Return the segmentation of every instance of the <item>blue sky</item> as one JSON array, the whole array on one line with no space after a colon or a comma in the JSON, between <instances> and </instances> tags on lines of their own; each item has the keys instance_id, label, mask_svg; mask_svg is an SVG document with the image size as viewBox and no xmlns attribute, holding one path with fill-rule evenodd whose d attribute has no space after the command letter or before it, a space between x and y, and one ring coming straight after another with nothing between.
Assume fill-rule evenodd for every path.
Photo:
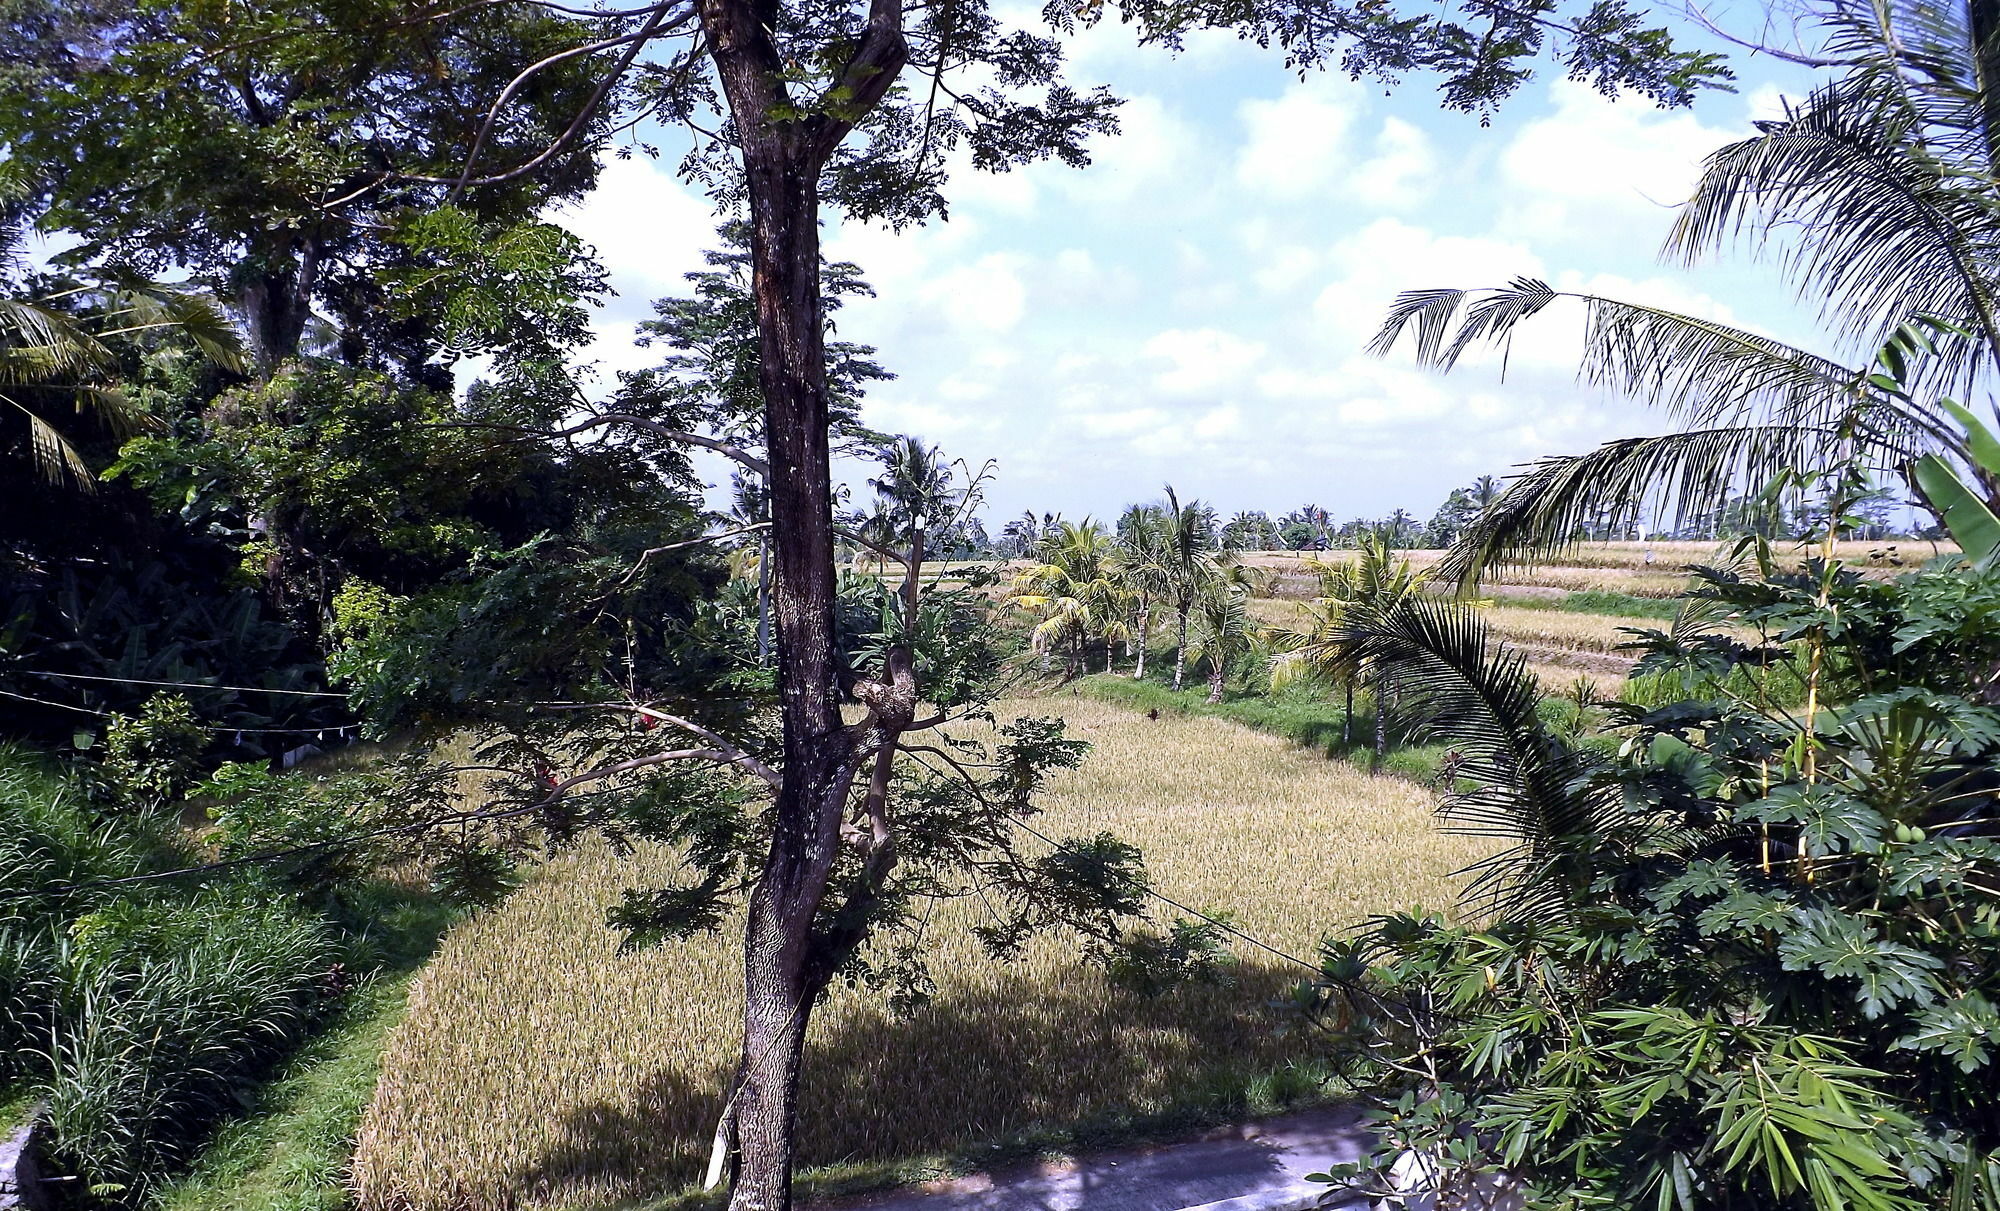
<instances>
[{"instance_id":1,"label":"blue sky","mask_svg":"<svg viewBox=\"0 0 2000 1211\"><path fill-rule=\"evenodd\" d=\"M1404 508L1426 517L1450 488L1548 453L1579 451L1611 436L1659 430L1664 421L1579 386L1573 376L1581 313L1549 314L1513 349L1504 382L1491 361L1442 376L1361 352L1395 292L1412 287L1490 285L1527 273L1563 287L1662 304L1814 345L1813 328L1770 267L1736 255L1687 269L1662 266L1656 253L1702 157L1812 83L1800 70L1734 53L1740 92L1708 94L1691 110L1666 111L1543 75L1492 120L1439 111L1431 82L1417 77L1393 93L1331 75L1299 80L1272 54L1224 35L1194 39L1181 56L1139 47L1114 23L1083 34L1072 47L1072 80L1108 84L1125 99L1120 135L1097 142L1091 168L1040 165L995 177L966 170L953 179L951 220L899 233L851 224L829 228L828 255L858 262L880 295L842 311L841 336L873 344L899 379L874 390L863 414L877 429L918 434L956 456L999 463L986 514L1001 519L1027 509L1110 515L1127 502L1158 497L1163 482L1225 508L1282 511L1312 500L1343 518ZM646 364L629 335L653 297L674 293L714 236L707 200L671 176L672 158L611 161L597 194L560 219L599 247L618 293L601 314L595 356L606 371Z\"/></svg>"}]
</instances>

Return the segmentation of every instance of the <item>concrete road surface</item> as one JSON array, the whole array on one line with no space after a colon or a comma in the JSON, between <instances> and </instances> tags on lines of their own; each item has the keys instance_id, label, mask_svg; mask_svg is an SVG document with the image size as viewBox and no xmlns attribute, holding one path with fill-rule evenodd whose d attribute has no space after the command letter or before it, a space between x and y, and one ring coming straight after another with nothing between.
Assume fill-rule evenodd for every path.
<instances>
[{"instance_id":1,"label":"concrete road surface","mask_svg":"<svg viewBox=\"0 0 2000 1211\"><path fill-rule=\"evenodd\" d=\"M1230 1136L1098 1155L1060 1163L1025 1166L931 1184L925 1187L814 1205L824 1211L1299 1211L1316 1206L1328 1187L1305 1180L1305 1175L1360 1158L1369 1142L1359 1111L1351 1107L1272 1118L1235 1131Z\"/></svg>"}]
</instances>

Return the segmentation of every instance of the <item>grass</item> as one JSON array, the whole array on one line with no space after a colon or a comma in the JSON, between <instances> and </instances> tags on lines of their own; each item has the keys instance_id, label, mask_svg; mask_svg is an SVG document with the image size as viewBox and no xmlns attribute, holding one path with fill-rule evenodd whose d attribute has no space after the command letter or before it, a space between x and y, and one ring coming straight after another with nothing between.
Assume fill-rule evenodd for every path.
<instances>
[{"instance_id":1,"label":"grass","mask_svg":"<svg viewBox=\"0 0 2000 1211\"><path fill-rule=\"evenodd\" d=\"M384 1038L403 1014L413 974L434 950L455 913L429 895L392 885L363 888L341 915L376 973L352 992L335 1015L256 1090L249 1112L219 1129L192 1168L163 1191L155 1203L163 1211L333 1211L350 1206L348 1177L359 1121L376 1087Z\"/></svg>"},{"instance_id":2,"label":"grass","mask_svg":"<svg viewBox=\"0 0 2000 1211\"><path fill-rule=\"evenodd\" d=\"M620 954L602 915L622 888L677 875L675 854L648 848L625 857L591 844L554 861L505 905L458 927L413 987L408 1016L388 1037L378 1095L363 1120L354 1173L365 1206L411 1211L580 1206L672 1196L700 1173L736 1044L740 971L736 930L639 954ZM879 996L841 987L815 1015L800 1118L803 1158L827 1182L875 1179L1081 1140L1096 1142L1316 1094L1311 1045L1266 1007L1299 973L1246 954L1231 987L1189 987L1150 1002L1113 987L1062 937L1040 938L1011 964L988 960L967 930L984 917L977 900L941 904L934 916L936 1001L905 1020L890 1016ZM1376 778L1216 717L1164 712L1159 720L1075 693L1002 704L999 713L1060 713L1097 748L1083 768L1051 783L1042 826L1060 835L1110 830L1143 848L1157 887L1187 904L1231 913L1242 929L1307 958L1321 936L1390 909L1455 902L1454 872L1487 852L1481 843L1437 831L1430 793L1404 778Z\"/></svg>"},{"instance_id":3,"label":"grass","mask_svg":"<svg viewBox=\"0 0 2000 1211\"><path fill-rule=\"evenodd\" d=\"M1231 694L1221 703L1207 703L1205 685L1176 692L1169 685L1150 679L1141 681L1115 674L1093 676L1078 683L1079 688L1093 697L1138 711L1156 710L1182 715L1224 719L1280 737L1329 758L1344 757L1367 764L1372 761L1373 715L1360 710L1343 740L1344 705L1341 701L1327 698L1304 687L1271 695ZM1392 746L1383 763L1384 771L1425 781L1434 775L1445 746ZM1365 694L1358 696L1357 707L1367 708L1370 701Z\"/></svg>"},{"instance_id":4,"label":"grass","mask_svg":"<svg viewBox=\"0 0 2000 1211\"><path fill-rule=\"evenodd\" d=\"M222 1129L192 1171L165 1191L157 1204L165 1211L337 1211L350 1205L347 1178L358 1124L376 1086L383 1040L403 1012L411 976L377 980L355 994L331 1026L309 1042L258 1095L256 1110Z\"/></svg>"}]
</instances>

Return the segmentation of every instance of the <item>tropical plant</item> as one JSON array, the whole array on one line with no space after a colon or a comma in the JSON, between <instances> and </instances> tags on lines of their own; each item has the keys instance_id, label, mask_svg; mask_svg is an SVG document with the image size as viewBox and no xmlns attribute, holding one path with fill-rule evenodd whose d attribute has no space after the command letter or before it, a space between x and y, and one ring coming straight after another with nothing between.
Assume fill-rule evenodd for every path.
<instances>
[{"instance_id":1,"label":"tropical plant","mask_svg":"<svg viewBox=\"0 0 2000 1211\"><path fill-rule=\"evenodd\" d=\"M1166 502L1159 512L1161 529L1158 557L1165 594L1176 618L1176 651L1173 688L1180 691L1184 680L1191 616L1198 603L1217 588L1233 556L1217 549L1215 509L1196 499L1182 505L1172 485L1165 486Z\"/></svg>"},{"instance_id":2,"label":"tropical plant","mask_svg":"<svg viewBox=\"0 0 2000 1211\"><path fill-rule=\"evenodd\" d=\"M1445 566L1462 579L1563 544L1597 517L1630 518L1649 505L1683 523L1743 483L1755 491L1785 471L1853 463L1908 480L1926 455L1951 465L1990 507L2000 500L2000 478L1973 458L1972 412L1949 397L1989 392L2000 356L2000 194L1994 185L2000 109L1992 104L2000 50L1967 7L1835 0L1819 10L1842 74L1748 138L1713 152L1668 241L1668 253L1689 260L1743 237L1755 251L1775 250L1797 289L1817 302L1836 343L1875 362L1856 365L1708 319L1518 279L1501 288L1410 291L1399 297L1372 347L1383 353L1410 332L1420 362L1449 369L1474 343L1506 344L1526 322L1568 299L1585 312L1583 377L1667 411L1686 427L1665 435L1617 440L1588 454L1544 459L1520 476L1463 536Z\"/></svg>"},{"instance_id":3,"label":"tropical plant","mask_svg":"<svg viewBox=\"0 0 2000 1211\"><path fill-rule=\"evenodd\" d=\"M1209 689L1207 702L1216 703L1223 701L1228 673L1253 653L1259 641L1259 630L1249 613L1250 585L1241 575L1235 575L1212 587L1197 604L1187 659L1198 665L1206 665ZM1235 568L1230 572L1241 573L1243 569Z\"/></svg>"},{"instance_id":4,"label":"tropical plant","mask_svg":"<svg viewBox=\"0 0 2000 1211\"><path fill-rule=\"evenodd\" d=\"M1535 686L1517 658L1494 650L1476 613L1452 602L1419 599L1391 612L1350 611L1344 639L1391 670L1424 732L1452 745L1459 792L1446 797L1447 820L1515 842L1483 875L1491 923L1458 927L1434 918L1383 917L1364 938L1329 947L1323 1000L1342 1003L1370 1079L1389 1082L1376 1157L1335 1173L1396 1200L1484 1198L1503 1191L1531 1206L1756 1207L1821 1211L2000 1208L2000 1124L1990 1092L2000 1020L2000 840L1988 788L2000 782L2000 717L1989 702L2000 578L1942 565L1886 584L1813 561L1796 573L1746 577L1715 569L1701 574L1712 627L1695 635L1655 636L1649 660L1688 662L1710 694L1649 709L1611 705L1625 738L1618 751L1576 742L1538 718ZM1715 667L1761 668L1772 659L1820 663L1830 706L1789 710L1729 690ZM1803 652L1742 641L1760 630L1797 641Z\"/></svg>"},{"instance_id":5,"label":"tropical plant","mask_svg":"<svg viewBox=\"0 0 2000 1211\"><path fill-rule=\"evenodd\" d=\"M1144 679L1156 604L1168 597L1172 589L1168 549L1168 526L1164 512L1156 505L1132 505L1121 516L1117 527L1118 541L1111 557L1111 574L1132 611L1129 649L1136 648L1133 679Z\"/></svg>"},{"instance_id":6,"label":"tropical plant","mask_svg":"<svg viewBox=\"0 0 2000 1211\"><path fill-rule=\"evenodd\" d=\"M1346 694L1342 741L1351 744L1355 685L1364 680L1372 681L1374 727L1373 748L1378 769L1387 756L1389 703L1387 669L1372 650L1354 643L1351 616L1390 616L1402 605L1420 598L1430 575L1395 557L1386 539L1379 534L1363 539L1354 558L1338 562L1311 561L1320 582L1320 594L1299 626L1273 635L1281 651L1271 664L1270 683L1277 690L1311 673L1340 682Z\"/></svg>"},{"instance_id":7,"label":"tropical plant","mask_svg":"<svg viewBox=\"0 0 2000 1211\"><path fill-rule=\"evenodd\" d=\"M1059 519L1053 529L1043 532L1037 551L1040 561L1016 574L1009 602L1034 611L1039 617L1030 637L1037 653L1065 652L1071 677L1084 672L1088 645L1101 639L1106 644L1105 661L1108 672L1111 656L1110 645L1130 634L1123 619L1126 593L1115 571L1116 545L1100 523L1086 516L1080 523Z\"/></svg>"},{"instance_id":8,"label":"tropical plant","mask_svg":"<svg viewBox=\"0 0 2000 1211\"><path fill-rule=\"evenodd\" d=\"M6 427L23 435L22 445L37 472L49 481L89 492L97 474L51 415L51 406L67 405L75 414L88 416L115 437L126 437L159 423L128 398L117 382L121 359L113 343L147 335L183 338L218 366L235 372L244 366L239 336L214 302L205 294L127 276L73 286L47 297L0 297L0 399L17 419ZM19 257L21 232L17 224L0 224L0 265ZM0 174L0 205L8 201L5 174Z\"/></svg>"}]
</instances>

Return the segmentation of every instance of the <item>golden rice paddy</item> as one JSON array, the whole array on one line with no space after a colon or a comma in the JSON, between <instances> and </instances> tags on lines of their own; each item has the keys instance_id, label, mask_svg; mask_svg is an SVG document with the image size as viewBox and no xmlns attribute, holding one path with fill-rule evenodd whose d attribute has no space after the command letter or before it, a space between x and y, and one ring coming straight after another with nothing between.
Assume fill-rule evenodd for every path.
<instances>
[{"instance_id":1,"label":"golden rice paddy","mask_svg":"<svg viewBox=\"0 0 2000 1211\"><path fill-rule=\"evenodd\" d=\"M732 932L623 956L603 916L620 889L675 874L674 854L654 848L626 858L595 845L553 861L507 903L457 928L415 985L407 1017L386 1045L380 1088L363 1124L353 1178L363 1207L404 1211L473 1211L600 1204L670 1192L699 1177L737 1039L739 939ZM1247 951L1233 986L1185 988L1150 1002L1111 986L1068 940L1044 937L1013 963L989 960L966 931L983 917L976 901L942 905L930 925L938 992L933 1005L898 1021L875 994L840 988L815 1015L800 1118L807 1164L879 1160L955 1150L975 1142L1093 1117L1166 1111L1204 1091L1241 1087L1310 1053L1309 1040L1283 1031L1265 1000L1301 974ZM1143 847L1156 887L1195 908L1228 912L1244 930L1309 959L1319 938L1389 909L1453 904L1458 870L1484 853L1483 843L1439 833L1430 794L1408 780L1369 776L1221 719L1146 716L1070 695L1001 704L1000 714L1059 713L1096 748L1082 769L1054 780L1040 827L1058 836L1109 830Z\"/></svg>"}]
</instances>

